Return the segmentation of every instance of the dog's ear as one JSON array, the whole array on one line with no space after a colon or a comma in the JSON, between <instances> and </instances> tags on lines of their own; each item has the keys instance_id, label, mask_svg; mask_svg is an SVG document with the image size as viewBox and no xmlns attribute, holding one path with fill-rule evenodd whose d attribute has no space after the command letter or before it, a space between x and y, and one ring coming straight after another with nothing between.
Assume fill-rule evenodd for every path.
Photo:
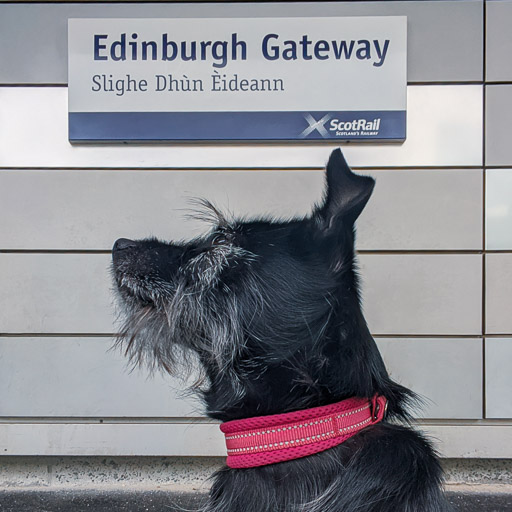
<instances>
[{"instance_id":1,"label":"dog's ear","mask_svg":"<svg viewBox=\"0 0 512 512\"><path fill-rule=\"evenodd\" d=\"M317 211L323 222L325 229L329 229L335 224L337 220L342 220L346 223L353 224L362 211L371 196L375 182L371 177L354 174L349 167L340 149L336 149L332 153L329 159L326 170L326 183L325 198L322 204Z\"/></svg>"}]
</instances>

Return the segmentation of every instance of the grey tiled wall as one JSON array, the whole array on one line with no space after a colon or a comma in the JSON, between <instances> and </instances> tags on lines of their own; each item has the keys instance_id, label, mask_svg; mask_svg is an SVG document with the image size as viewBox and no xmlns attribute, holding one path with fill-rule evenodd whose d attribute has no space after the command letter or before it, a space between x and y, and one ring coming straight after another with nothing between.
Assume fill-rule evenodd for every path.
<instances>
[{"instance_id":1,"label":"grey tiled wall","mask_svg":"<svg viewBox=\"0 0 512 512\"><path fill-rule=\"evenodd\" d=\"M115 238L154 235L166 239L195 236L205 228L199 223L182 219L190 197L206 196L237 214L272 213L277 216L305 215L322 195L322 169L333 144L260 145L72 146L67 142L66 22L69 17L113 17L407 15L408 19L408 130L405 144L349 144L343 149L351 166L377 178L375 194L357 224L365 313L392 376L426 397L427 407L415 412L449 456L512 457L512 447L503 441L503 428L512 425L512 381L509 377L512 354L512 129L512 0L420 1L204 4L188 3L0 3L0 289L0 447L8 454L223 455L222 442L213 426L204 422L199 404L183 397L180 383L158 375L149 380L143 370L129 373L120 354L109 351L114 327L108 270L109 250ZM490 421L500 418L499 429Z\"/></svg>"}]
</instances>

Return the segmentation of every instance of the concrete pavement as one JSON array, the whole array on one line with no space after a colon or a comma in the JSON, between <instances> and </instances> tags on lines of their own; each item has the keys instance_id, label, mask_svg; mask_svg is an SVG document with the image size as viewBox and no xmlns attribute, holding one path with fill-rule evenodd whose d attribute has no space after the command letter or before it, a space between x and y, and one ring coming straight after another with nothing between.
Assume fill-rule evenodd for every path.
<instances>
[{"instance_id":1,"label":"concrete pavement","mask_svg":"<svg viewBox=\"0 0 512 512\"><path fill-rule=\"evenodd\" d=\"M0 512L180 512L197 510L204 499L204 493L179 493L174 491L156 490L133 491L123 490L8 490L0 490ZM456 511L473 512L505 512L512 511L512 486L507 486L508 489L502 489L498 492L493 492L495 489L463 491L449 490L447 494Z\"/></svg>"}]
</instances>

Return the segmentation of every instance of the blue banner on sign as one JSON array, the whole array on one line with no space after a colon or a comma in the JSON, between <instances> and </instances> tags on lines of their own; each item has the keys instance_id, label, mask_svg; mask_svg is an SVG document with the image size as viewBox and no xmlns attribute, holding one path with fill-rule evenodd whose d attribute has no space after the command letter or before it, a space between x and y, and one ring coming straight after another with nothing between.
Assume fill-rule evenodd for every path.
<instances>
[{"instance_id":1,"label":"blue banner on sign","mask_svg":"<svg viewBox=\"0 0 512 512\"><path fill-rule=\"evenodd\" d=\"M124 141L189 141L284 140L347 140L376 139L403 140L406 136L406 111L353 111L335 112L322 111L302 112L291 111L275 112L270 112L69 112L69 138L71 142Z\"/></svg>"}]
</instances>

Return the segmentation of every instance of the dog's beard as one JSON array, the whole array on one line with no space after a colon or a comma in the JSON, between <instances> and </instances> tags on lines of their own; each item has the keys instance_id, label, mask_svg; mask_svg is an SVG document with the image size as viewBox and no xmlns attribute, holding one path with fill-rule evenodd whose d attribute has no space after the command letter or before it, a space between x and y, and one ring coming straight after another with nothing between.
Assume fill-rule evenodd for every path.
<instances>
[{"instance_id":1,"label":"dog's beard","mask_svg":"<svg viewBox=\"0 0 512 512\"><path fill-rule=\"evenodd\" d=\"M205 368L214 369L216 375L228 375L233 383L233 389L240 399L244 395L239 373L233 370L234 362L245 350L245 342L242 313L237 293L222 281L223 272L232 264L244 268L244 301L251 300L253 313L262 307L255 283L249 284L251 280L250 263L254 260L254 256L237 247L224 245L202 253L190 260L178 271L174 284L152 277L150 284L146 281L139 283L135 280L118 280L117 301L118 318L123 323L116 345L122 347L133 366L144 366L152 371L161 369L172 375L187 378L192 374L196 379L191 385L194 390L205 391L208 384L205 374ZM145 302L140 297L148 297Z\"/></svg>"}]
</instances>

